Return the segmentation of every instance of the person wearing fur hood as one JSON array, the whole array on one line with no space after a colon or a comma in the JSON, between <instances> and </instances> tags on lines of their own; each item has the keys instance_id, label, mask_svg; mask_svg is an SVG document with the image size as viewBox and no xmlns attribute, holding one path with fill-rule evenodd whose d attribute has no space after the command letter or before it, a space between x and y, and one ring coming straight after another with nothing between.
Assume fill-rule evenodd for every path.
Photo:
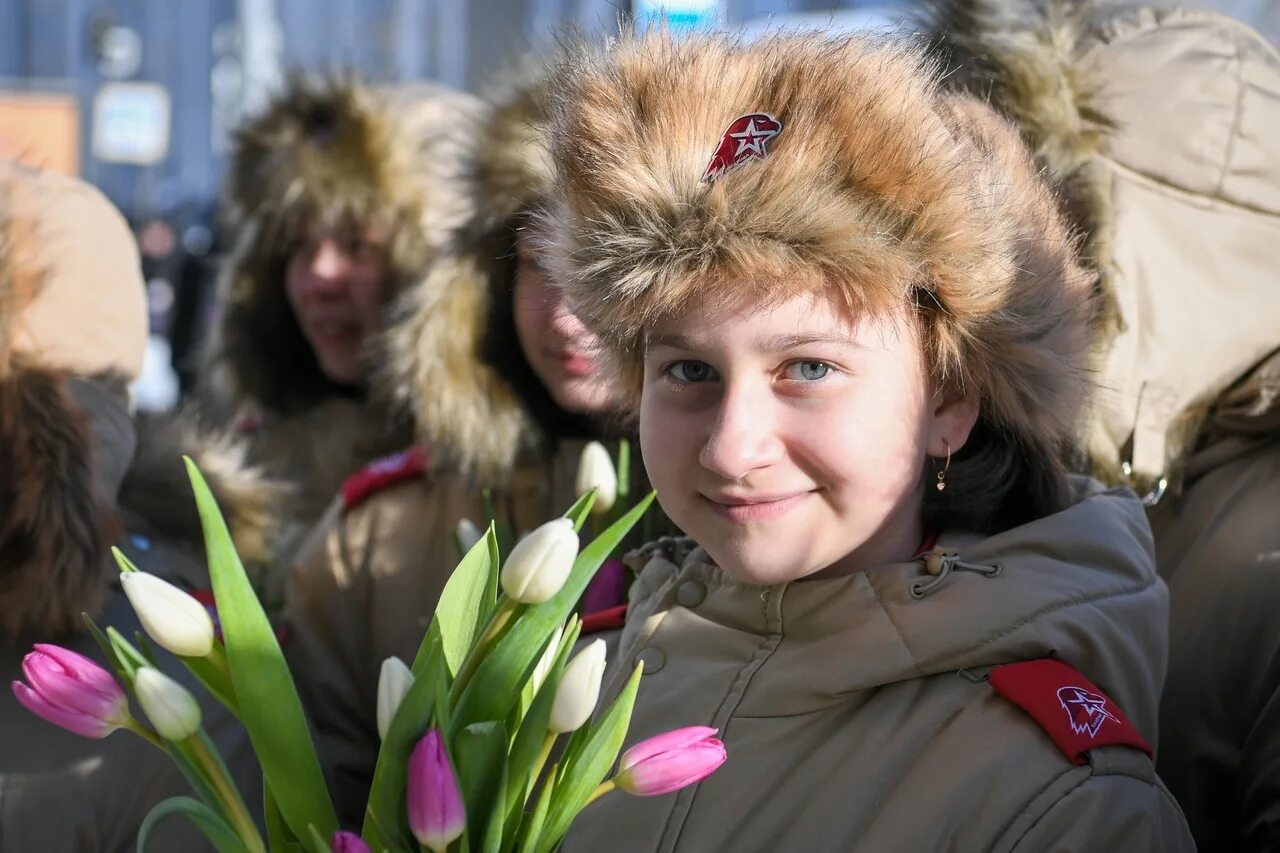
<instances>
[{"instance_id":1,"label":"person wearing fur hood","mask_svg":"<svg viewBox=\"0 0 1280 853\"><path fill-rule=\"evenodd\" d=\"M542 135L545 107L537 64L528 63L512 83L495 89L473 161L460 176L472 189L474 214L457 242L404 297L383 340L388 366L378 382L394 393L417 425L417 443L351 477L294 562L286 597L291 639L287 649L342 821L355 827L361 822L380 742L375 708L380 665L392 655L412 662L444 585L460 557L458 524L485 525L492 511L512 533L527 531L564 512L576 499L578 464L587 442L605 437L598 417L612 410L614 394L596 367L597 341L569 311L531 248L528 220L540 206L550 179Z\"/></svg>"},{"instance_id":2,"label":"person wearing fur hood","mask_svg":"<svg viewBox=\"0 0 1280 853\"><path fill-rule=\"evenodd\" d=\"M35 643L52 643L101 661L101 656L80 615L86 612L129 637L142 628L122 590L110 547L118 546L138 567L195 594L210 588L200 527L181 456L190 453L210 478L246 560L263 559L273 489L242 466L234 447L197 443L175 424L142 426L131 414L128 385L141 370L147 337L145 290L133 237L122 217L97 191L79 181L0 160L0 508L0 664L6 689L0 692L0 851L121 851L135 849L137 831L150 808L170 797L189 793L189 784L167 755L123 733L92 741L55 727L24 708L8 685L23 677L23 659ZM237 782L250 796L262 777L246 734L175 659L161 652L161 668L201 698L203 720ZM153 836L155 850L203 849L203 836L183 821L162 822Z\"/></svg>"},{"instance_id":3,"label":"person wearing fur hood","mask_svg":"<svg viewBox=\"0 0 1280 853\"><path fill-rule=\"evenodd\" d=\"M224 194L225 213L234 246L220 278L221 312L202 380L202 420L232 427L250 442L250 457L270 475L295 485L290 523L279 534L275 549L286 562L304 533L314 525L346 477L373 460L405 446L411 439L411 425L371 391L372 345L396 296L420 283L430 262L467 218L470 201L453 178L473 135L480 102L471 96L430 83L373 88L348 77L316 81L296 75L263 114L239 129Z\"/></svg>"},{"instance_id":4,"label":"person wearing fur hood","mask_svg":"<svg viewBox=\"0 0 1280 853\"><path fill-rule=\"evenodd\" d=\"M1046 172L1061 187L1109 306L1095 341L1101 390L1092 404L1087 460L1103 480L1131 484L1147 497L1159 568L1171 591L1171 668L1162 704L1157 766L1184 809L1201 850L1268 850L1280 848L1280 684L1280 629L1273 616L1280 604L1280 292L1275 283L1280 244L1280 55L1248 26L1211 12L1141 8L1121 10L1074 2L1033 3L1028 0L951 0L935 5L933 28L956 71L949 82L984 93L1018 123Z\"/></svg>"},{"instance_id":5,"label":"person wearing fur hood","mask_svg":"<svg viewBox=\"0 0 1280 853\"><path fill-rule=\"evenodd\" d=\"M919 44L876 35L774 34L745 45L727 34L675 38L659 31L575 51L553 82L554 202L546 216L551 273L628 382L647 470L664 511L690 538L661 541L633 556L639 572L600 696L608 704L639 665L644 667L626 744L693 722L716 729L729 758L719 773L675 793L649 797L605 796L580 814L564 851L1039 850L1191 850L1185 822L1150 760L1167 644L1167 594L1154 565L1149 529L1135 496L1065 472L1061 453L1073 442L1089 387L1088 352L1097 310L1092 277L1079 263L1070 231L1013 126L977 99L945 92Z\"/></svg>"}]
</instances>

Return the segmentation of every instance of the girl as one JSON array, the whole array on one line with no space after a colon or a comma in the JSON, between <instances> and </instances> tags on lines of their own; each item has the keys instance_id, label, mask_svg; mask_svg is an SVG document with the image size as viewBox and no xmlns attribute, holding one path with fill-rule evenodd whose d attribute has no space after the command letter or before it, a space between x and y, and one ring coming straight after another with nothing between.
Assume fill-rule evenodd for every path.
<instances>
[{"instance_id":1,"label":"girl","mask_svg":"<svg viewBox=\"0 0 1280 853\"><path fill-rule=\"evenodd\" d=\"M912 45L861 37L772 36L746 47L719 35L677 41L663 34L627 39L603 53L581 49L559 74L553 131L558 204L546 216L554 278L565 283L576 312L601 335L638 408L642 449L663 509L691 538L644 548L606 694L615 694L638 661L645 667L629 742L696 719L722 730L729 764L701 785L651 800L606 797L582 815L565 850L1189 850L1182 814L1153 773L1150 752L1166 645L1167 595L1153 568L1149 528L1133 495L1067 476L1058 460L1075 435L1085 381L1094 296L1054 204L1014 131L979 101L938 91L936 72Z\"/></svg>"}]
</instances>

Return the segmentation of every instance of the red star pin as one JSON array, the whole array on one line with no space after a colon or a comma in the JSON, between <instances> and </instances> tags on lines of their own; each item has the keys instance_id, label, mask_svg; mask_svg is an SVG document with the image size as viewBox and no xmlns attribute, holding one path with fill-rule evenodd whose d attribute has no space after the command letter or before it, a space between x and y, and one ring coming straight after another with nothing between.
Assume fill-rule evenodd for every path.
<instances>
[{"instance_id":1,"label":"red star pin","mask_svg":"<svg viewBox=\"0 0 1280 853\"><path fill-rule=\"evenodd\" d=\"M765 113L753 113L736 118L724 132L715 152L702 177L701 181L711 181L736 168L751 159L762 159L768 154L768 145L783 129L780 121Z\"/></svg>"}]
</instances>

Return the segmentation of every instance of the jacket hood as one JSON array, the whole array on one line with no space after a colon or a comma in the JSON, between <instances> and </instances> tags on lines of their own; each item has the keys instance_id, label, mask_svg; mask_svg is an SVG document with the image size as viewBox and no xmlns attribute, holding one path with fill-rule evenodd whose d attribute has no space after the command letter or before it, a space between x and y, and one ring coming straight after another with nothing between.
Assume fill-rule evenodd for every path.
<instances>
[{"instance_id":1,"label":"jacket hood","mask_svg":"<svg viewBox=\"0 0 1280 853\"><path fill-rule=\"evenodd\" d=\"M381 227L389 236L388 305L399 294L421 284L432 259L452 240L455 231L471 217L471 201L458 175L466 160L481 109L477 98L429 83L376 88L348 78L317 81L295 75L264 114L245 125L237 134L224 195L228 227L235 241L222 275L223 313L213 340L207 372L210 395L232 409L250 400L270 411L292 412L332 393L294 319L283 287L290 248L313 227Z\"/></svg>"},{"instance_id":2,"label":"jacket hood","mask_svg":"<svg viewBox=\"0 0 1280 853\"><path fill-rule=\"evenodd\" d=\"M512 311L516 232L527 225L529 212L541 208L550 184L550 164L545 139L547 111L544 61L529 58L494 83L487 95L487 111L478 132L474 156L463 167L472 212L453 245L433 265L422 281L403 296L384 341L387 363L378 385L390 390L399 406L412 413L420 437L431 446L434 459L447 461L489 483L507 477L521 452L553 438L563 417L528 364L518 342Z\"/></svg>"},{"instance_id":3,"label":"jacket hood","mask_svg":"<svg viewBox=\"0 0 1280 853\"><path fill-rule=\"evenodd\" d=\"M1092 300L1090 279L1076 262L1073 242L1013 127L976 99L939 91L937 70L912 43L875 36L775 35L744 45L727 36L677 37L655 33L626 37L607 49L581 48L566 61L554 81L553 153L556 176L555 206L545 218L552 275L567 290L578 314L605 341L638 399L644 334L654 323L708 298L780 300L822 288L861 311L910 304L918 313L928 366L939 381L978 392L986 422L1017 439L1045 467L1076 434L1085 392ZM707 181L708 164L731 124L756 113L782 125L763 156Z\"/></svg>"},{"instance_id":4,"label":"jacket hood","mask_svg":"<svg viewBox=\"0 0 1280 853\"><path fill-rule=\"evenodd\" d=\"M682 569L667 559L650 560L631 591L632 609L643 609L645 599L689 577L704 580L709 591L697 614L765 634L779 631L783 638L774 655L798 655L794 667L776 666L772 691L791 714L819 708L850 692L946 672L971 669L976 678L995 665L1053 656L1071 664L1113 698L1146 737L1155 738L1158 701L1167 662L1167 590L1156 574L1151 536L1142 507L1128 490L1105 491L1096 481L1074 478L1074 504L1058 513L990 537L944 533L937 545L947 556L939 576L929 574L923 560L882 566L842 578L800 581L782 585L780 615L771 624L759 588L740 584L713 565L699 547L683 557ZM678 562L682 540L665 540ZM759 705L759 696L752 713L768 714L775 710ZM815 658L830 662L820 669L812 665Z\"/></svg>"},{"instance_id":5,"label":"jacket hood","mask_svg":"<svg viewBox=\"0 0 1280 853\"><path fill-rule=\"evenodd\" d=\"M1175 474L1199 437L1207 415L1227 387L1252 389L1255 415L1265 416L1278 396L1273 372L1253 375L1279 345L1280 290L1274 286L1274 271L1280 259L1280 141L1271 130L1280 120L1280 58L1261 36L1239 22L1210 12L1148 9L1109 10L1070 0L934 0L928 25L937 35L939 50L955 68L948 83L988 98L1017 122L1045 171L1063 192L1069 213L1086 236L1086 257L1097 273L1109 305L1098 333L1096 362L1101 388L1088 425L1088 448L1096 475L1152 488Z\"/></svg>"}]
</instances>

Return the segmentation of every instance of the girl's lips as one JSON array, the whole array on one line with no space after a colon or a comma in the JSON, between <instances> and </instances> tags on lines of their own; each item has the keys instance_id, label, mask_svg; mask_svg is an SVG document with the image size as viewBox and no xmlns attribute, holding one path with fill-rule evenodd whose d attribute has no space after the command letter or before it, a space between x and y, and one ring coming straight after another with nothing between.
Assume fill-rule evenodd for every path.
<instances>
[{"instance_id":1,"label":"girl's lips","mask_svg":"<svg viewBox=\"0 0 1280 853\"><path fill-rule=\"evenodd\" d=\"M772 496L760 499L756 498L714 498L701 495L715 514L734 524L745 524L776 520L786 514L799 505L812 495L811 490L784 496Z\"/></svg>"},{"instance_id":2,"label":"girl's lips","mask_svg":"<svg viewBox=\"0 0 1280 853\"><path fill-rule=\"evenodd\" d=\"M573 376L580 377L590 376L597 371L597 364L595 356L591 354L569 351L553 354L563 371Z\"/></svg>"}]
</instances>

